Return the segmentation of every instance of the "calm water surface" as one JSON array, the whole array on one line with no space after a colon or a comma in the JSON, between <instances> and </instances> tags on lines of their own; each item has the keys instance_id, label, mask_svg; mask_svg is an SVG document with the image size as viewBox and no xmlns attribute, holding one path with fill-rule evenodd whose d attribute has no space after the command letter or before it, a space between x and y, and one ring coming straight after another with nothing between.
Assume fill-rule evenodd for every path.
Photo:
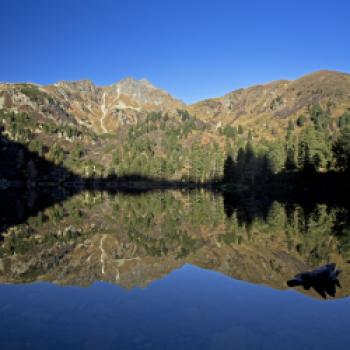
<instances>
[{"instance_id":1,"label":"calm water surface","mask_svg":"<svg viewBox=\"0 0 350 350\"><path fill-rule=\"evenodd\" d=\"M350 270L347 262L350 258L349 212L347 208L314 203L305 205L223 197L212 193L202 192L183 193L182 192L148 193L130 196L124 194L84 193L35 212L35 201L21 199L12 216L2 216L0 263L0 349L319 349L348 349L350 341L348 327L350 319ZM342 271L339 278L341 288L335 286L335 295L326 294L326 298L313 289L288 288L285 282L296 274L329 262L335 262Z\"/></svg>"}]
</instances>

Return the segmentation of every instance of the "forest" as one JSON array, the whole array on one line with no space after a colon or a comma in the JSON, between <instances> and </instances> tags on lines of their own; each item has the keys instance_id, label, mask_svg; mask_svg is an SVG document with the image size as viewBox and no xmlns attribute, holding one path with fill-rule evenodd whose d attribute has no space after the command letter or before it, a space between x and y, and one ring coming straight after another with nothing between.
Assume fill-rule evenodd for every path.
<instances>
[{"instance_id":1,"label":"forest","mask_svg":"<svg viewBox=\"0 0 350 350\"><path fill-rule=\"evenodd\" d=\"M50 121L40 121L26 114L2 110L0 118L3 133L10 139L23 144L31 151L57 165L63 166L81 177L111 177L116 178L134 174L160 180L164 179L200 183L224 183L246 185L251 185L264 183L281 174L290 178L297 174L306 178L319 174L346 174L350 168L350 110L336 118L320 105L316 104L309 107L307 112L294 119L289 120L283 138L261 136L260 131L240 125L233 126L228 125L215 128L210 124L197 119L186 111L178 110L175 117L164 113L157 112L149 113L135 124L123 128L115 134L99 135L78 126ZM21 166L27 169L26 161L17 158L17 169L22 172ZM104 156L106 161L100 161ZM24 156L19 153L18 157Z\"/></svg>"}]
</instances>

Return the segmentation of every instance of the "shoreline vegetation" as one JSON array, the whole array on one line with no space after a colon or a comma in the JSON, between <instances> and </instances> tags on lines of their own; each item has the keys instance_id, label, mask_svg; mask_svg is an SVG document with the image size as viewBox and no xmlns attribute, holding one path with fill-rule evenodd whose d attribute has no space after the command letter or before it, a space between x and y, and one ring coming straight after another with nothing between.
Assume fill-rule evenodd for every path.
<instances>
[{"instance_id":1,"label":"shoreline vegetation","mask_svg":"<svg viewBox=\"0 0 350 350\"><path fill-rule=\"evenodd\" d=\"M236 183L232 182L225 182L223 179L204 182L186 181L178 181L163 179L157 179L147 178L136 174L122 177L112 176L105 178L72 178L58 179L49 181L33 180L26 180L28 181L0 179L0 190L7 190L16 189L20 190L41 189L53 189L59 187L69 190L92 190L113 192L118 190L143 191L166 190L190 190L203 189L225 194L235 194L239 195L250 194L258 196L275 197L307 198L309 196L313 198L325 199L338 198L347 198L350 192L350 187L349 174L333 172L329 173L316 173L305 177L303 173L293 172L272 175L263 181L256 181L252 183L240 182Z\"/></svg>"},{"instance_id":2,"label":"shoreline vegetation","mask_svg":"<svg viewBox=\"0 0 350 350\"><path fill-rule=\"evenodd\" d=\"M345 146L337 155L339 162L343 166L338 170L318 171L314 163L309 156L304 154L303 163L301 168L294 167L274 172L269 161L266 156L258 156L254 153L251 143L247 143L246 147L239 150L236 157L229 154L224 161L222 175L205 181L188 179L173 180L165 178L153 177L135 173L119 176L114 173L107 176L95 176L85 177L70 170L62 164L57 164L43 157L37 152L28 149L25 144L8 139L5 135L0 134L0 152L1 158L0 185L0 191L14 189L22 190L40 188L52 189L56 187L61 187L72 191L91 190L106 190L113 192L121 189L133 191L141 191L175 189L183 190L200 189L206 189L223 193L240 195L250 193L254 195L271 197L304 197L311 196L317 198L346 198L350 192L349 169L349 151Z\"/></svg>"}]
</instances>

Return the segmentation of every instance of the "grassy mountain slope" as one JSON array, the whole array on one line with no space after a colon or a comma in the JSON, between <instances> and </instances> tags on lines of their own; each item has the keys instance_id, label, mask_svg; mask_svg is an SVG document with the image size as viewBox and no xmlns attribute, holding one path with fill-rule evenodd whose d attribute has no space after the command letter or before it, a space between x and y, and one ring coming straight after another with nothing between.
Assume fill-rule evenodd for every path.
<instances>
[{"instance_id":1,"label":"grassy mountain slope","mask_svg":"<svg viewBox=\"0 0 350 350\"><path fill-rule=\"evenodd\" d=\"M258 129L267 136L273 137L282 134L290 119L294 120L302 114L306 114L310 106L317 104L334 116L339 116L345 111L350 109L350 75L331 71L318 71L293 81L283 80L276 81L263 85L258 85L244 89L235 90L221 97L201 101L188 107L189 111L199 118L216 124L243 125L253 129Z\"/></svg>"}]
</instances>

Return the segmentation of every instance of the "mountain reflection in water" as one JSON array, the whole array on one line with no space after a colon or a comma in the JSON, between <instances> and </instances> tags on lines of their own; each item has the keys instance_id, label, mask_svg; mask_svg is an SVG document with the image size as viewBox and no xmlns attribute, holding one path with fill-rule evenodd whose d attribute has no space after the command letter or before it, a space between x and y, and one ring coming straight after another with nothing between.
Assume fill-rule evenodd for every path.
<instances>
[{"instance_id":1,"label":"mountain reflection in water","mask_svg":"<svg viewBox=\"0 0 350 350\"><path fill-rule=\"evenodd\" d=\"M338 349L347 349L350 339L348 330L350 305L347 296L350 290L349 267L350 249L349 210L343 206L309 203L280 202L262 198L229 196L203 191L174 191L133 194L98 192L82 192L73 196L68 193L56 193L54 198L49 198L47 193L29 193L16 197L14 201L3 199L0 226L0 349L8 349L192 349L330 349L336 343ZM338 276L343 287L304 285L291 289L286 283L291 277L333 261L343 272ZM334 302L322 302L325 292Z\"/></svg>"},{"instance_id":2,"label":"mountain reflection in water","mask_svg":"<svg viewBox=\"0 0 350 350\"><path fill-rule=\"evenodd\" d=\"M343 207L315 204L303 206L293 203L268 202L251 198L224 197L213 192L199 191L185 192L173 191L146 193L136 195L84 192L38 212L36 216L29 217L26 222L4 228L0 248L0 281L4 283L26 283L36 281L51 281L64 285L88 286L97 281L108 281L126 288L143 287L187 263L222 273L230 277L281 289L288 288L286 281L294 275L332 261L336 262L344 272L341 277L343 288L335 295L342 298L348 294L350 283L348 276L350 251L349 211ZM297 290L312 296L318 294L301 288ZM6 227L6 217L2 217L2 225ZM18 200L22 207L24 201Z\"/></svg>"}]
</instances>

